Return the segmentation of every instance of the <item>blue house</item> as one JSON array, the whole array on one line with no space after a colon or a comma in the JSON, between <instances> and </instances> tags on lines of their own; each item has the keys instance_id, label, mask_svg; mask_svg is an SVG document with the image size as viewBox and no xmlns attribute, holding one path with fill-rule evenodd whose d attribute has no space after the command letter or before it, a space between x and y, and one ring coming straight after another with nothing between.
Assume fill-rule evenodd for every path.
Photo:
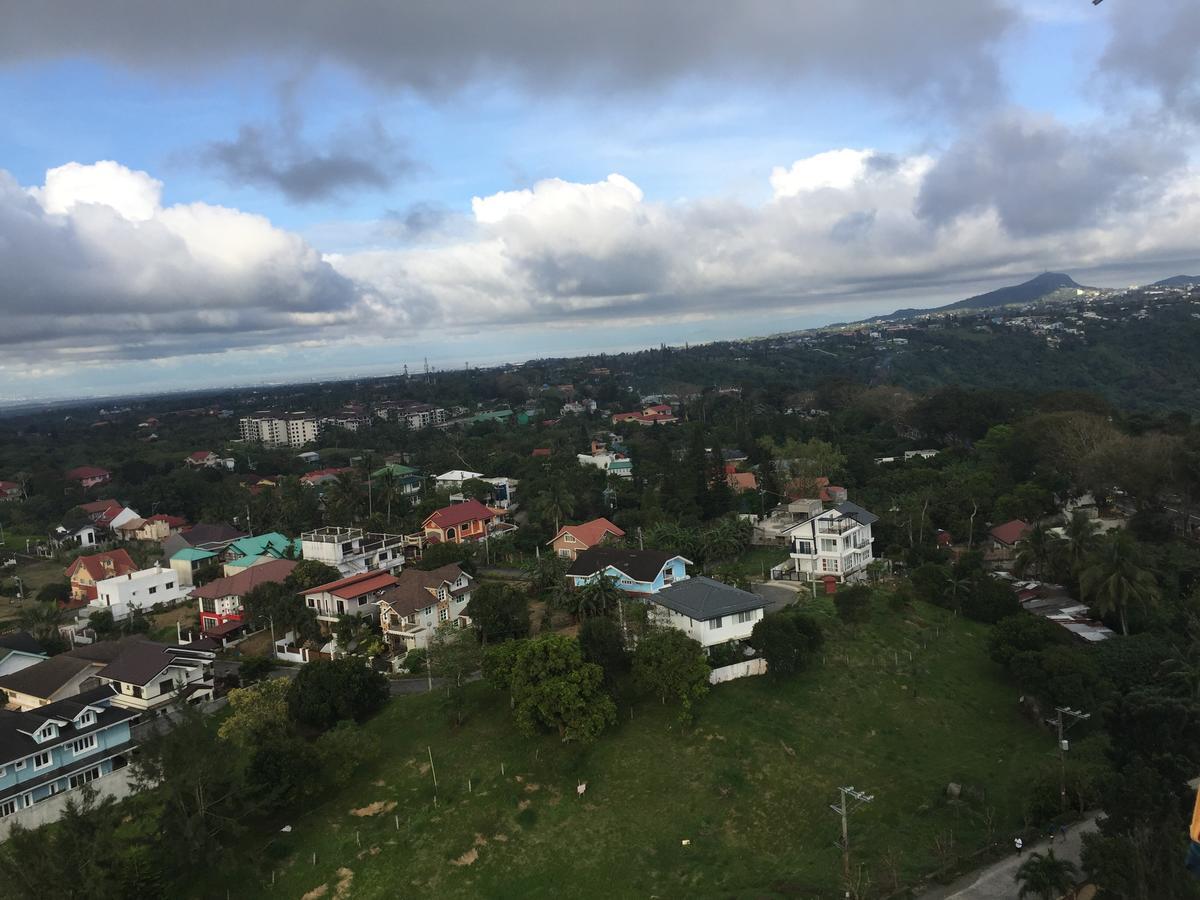
<instances>
[{"instance_id":1,"label":"blue house","mask_svg":"<svg viewBox=\"0 0 1200 900\"><path fill-rule=\"evenodd\" d=\"M105 686L25 712L0 710L0 821L51 797L71 791L125 767L134 746L129 725L141 715L138 711L114 706L111 701L116 692L112 686Z\"/></svg>"},{"instance_id":2,"label":"blue house","mask_svg":"<svg viewBox=\"0 0 1200 900\"><path fill-rule=\"evenodd\" d=\"M637 594L654 594L667 586L689 578L686 567L691 561L682 556L655 550L633 550L603 547L580 551L567 572L568 581L575 587L581 587L602 577L609 577L624 591Z\"/></svg>"}]
</instances>

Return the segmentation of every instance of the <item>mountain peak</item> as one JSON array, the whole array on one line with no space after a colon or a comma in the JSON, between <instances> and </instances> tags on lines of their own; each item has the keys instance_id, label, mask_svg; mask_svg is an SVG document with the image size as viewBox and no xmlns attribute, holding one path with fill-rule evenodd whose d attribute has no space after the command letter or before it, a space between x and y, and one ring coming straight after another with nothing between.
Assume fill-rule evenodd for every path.
<instances>
[{"instance_id":1,"label":"mountain peak","mask_svg":"<svg viewBox=\"0 0 1200 900\"><path fill-rule=\"evenodd\" d=\"M1067 274L1047 271L1019 284L1005 287L932 309L901 309L883 318L891 320L911 318L921 314L969 309L981 309L1031 303L1035 302L1061 289L1086 289Z\"/></svg>"}]
</instances>

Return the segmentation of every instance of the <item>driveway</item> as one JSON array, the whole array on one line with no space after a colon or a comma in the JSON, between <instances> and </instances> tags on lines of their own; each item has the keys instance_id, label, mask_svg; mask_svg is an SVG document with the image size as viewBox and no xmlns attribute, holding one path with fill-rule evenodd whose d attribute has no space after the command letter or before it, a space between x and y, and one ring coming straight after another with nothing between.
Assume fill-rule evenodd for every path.
<instances>
[{"instance_id":1,"label":"driveway","mask_svg":"<svg viewBox=\"0 0 1200 900\"><path fill-rule=\"evenodd\" d=\"M766 613L777 611L786 606L794 604L801 598L801 589L804 596L809 596L810 592L808 587L790 583L780 582L769 582L765 583L752 583L751 591L767 601Z\"/></svg>"},{"instance_id":2,"label":"driveway","mask_svg":"<svg viewBox=\"0 0 1200 900\"><path fill-rule=\"evenodd\" d=\"M1000 861L962 877L950 885L934 889L920 896L920 900L1018 900L1019 886L1015 877L1017 869L1030 853L1035 851L1043 853L1052 848L1057 857L1069 860L1079 866L1082 835L1095 830L1097 815L1092 815L1068 828L1065 840L1057 835L1052 844L1044 839L1033 845L1025 844L1024 855L1018 856L1014 851Z\"/></svg>"}]
</instances>

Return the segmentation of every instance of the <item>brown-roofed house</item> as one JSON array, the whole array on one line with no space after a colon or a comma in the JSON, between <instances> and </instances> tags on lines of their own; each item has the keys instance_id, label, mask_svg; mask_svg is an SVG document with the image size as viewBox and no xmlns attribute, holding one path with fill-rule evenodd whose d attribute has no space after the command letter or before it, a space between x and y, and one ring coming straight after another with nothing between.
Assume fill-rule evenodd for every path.
<instances>
[{"instance_id":1,"label":"brown-roofed house","mask_svg":"<svg viewBox=\"0 0 1200 900\"><path fill-rule=\"evenodd\" d=\"M451 624L460 627L470 623L465 613L471 597L473 579L456 564L450 564L430 571L406 569L398 576L396 585L383 592L379 597L380 623L385 639L395 651L405 652L412 649L426 647L434 629L442 625Z\"/></svg>"},{"instance_id":2,"label":"brown-roofed house","mask_svg":"<svg viewBox=\"0 0 1200 900\"><path fill-rule=\"evenodd\" d=\"M385 590L398 584L396 577L385 571L373 570L307 589L301 593L307 606L315 611L318 621L335 624L341 616L346 615L362 618L376 619L379 611L376 602Z\"/></svg>"},{"instance_id":3,"label":"brown-roofed house","mask_svg":"<svg viewBox=\"0 0 1200 900\"><path fill-rule=\"evenodd\" d=\"M625 532L605 518L601 517L578 525L564 525L549 543L559 557L574 561L577 557L578 553L599 545L607 540L618 539L625 536Z\"/></svg>"},{"instance_id":4,"label":"brown-roofed house","mask_svg":"<svg viewBox=\"0 0 1200 900\"><path fill-rule=\"evenodd\" d=\"M993 553L996 558L1005 559L1012 558L1015 554L1016 545L1029 531L1031 527L1026 521L1015 519L993 528L989 531L989 536Z\"/></svg>"},{"instance_id":5,"label":"brown-roofed house","mask_svg":"<svg viewBox=\"0 0 1200 900\"><path fill-rule=\"evenodd\" d=\"M69 655L59 655L0 678L0 689L7 697L7 708L21 710L33 709L79 693L98 684L95 678L98 668L87 660L75 658Z\"/></svg>"},{"instance_id":6,"label":"brown-roofed house","mask_svg":"<svg viewBox=\"0 0 1200 900\"><path fill-rule=\"evenodd\" d=\"M71 606L83 605L97 597L96 583L104 579L116 577L137 571L137 566L124 548L117 550L77 557L64 571L71 584Z\"/></svg>"},{"instance_id":7,"label":"brown-roofed house","mask_svg":"<svg viewBox=\"0 0 1200 900\"><path fill-rule=\"evenodd\" d=\"M437 510L428 516L422 524L426 540L435 543L459 543L482 540L487 536L489 524L498 514L475 498L462 503L457 503Z\"/></svg>"},{"instance_id":8,"label":"brown-roofed house","mask_svg":"<svg viewBox=\"0 0 1200 900\"><path fill-rule=\"evenodd\" d=\"M282 584L298 564L294 560L278 559L245 568L236 574L214 580L189 592L188 596L199 600L201 632L206 634L219 632L224 636L229 633L229 623L244 623L243 596L256 586L267 583Z\"/></svg>"},{"instance_id":9,"label":"brown-roofed house","mask_svg":"<svg viewBox=\"0 0 1200 900\"><path fill-rule=\"evenodd\" d=\"M80 466L65 472L65 480L78 482L85 489L108 482L111 478L111 472L104 468L92 466Z\"/></svg>"}]
</instances>

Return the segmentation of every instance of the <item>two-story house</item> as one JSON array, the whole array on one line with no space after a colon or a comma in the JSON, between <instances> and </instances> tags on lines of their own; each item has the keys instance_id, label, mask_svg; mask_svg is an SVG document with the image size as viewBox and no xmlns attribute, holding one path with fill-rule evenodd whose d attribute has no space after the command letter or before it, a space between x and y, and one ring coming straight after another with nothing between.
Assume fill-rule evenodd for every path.
<instances>
[{"instance_id":1,"label":"two-story house","mask_svg":"<svg viewBox=\"0 0 1200 900\"><path fill-rule=\"evenodd\" d=\"M256 586L266 583L283 583L297 565L296 561L284 559L276 559L239 570L235 574L216 579L190 591L188 596L198 601L201 633L217 637L226 637L243 624L244 618L243 596Z\"/></svg>"},{"instance_id":2,"label":"two-story house","mask_svg":"<svg viewBox=\"0 0 1200 900\"><path fill-rule=\"evenodd\" d=\"M77 696L24 712L0 711L0 839L4 839L15 822L30 828L58 818L62 808L56 805L53 815L22 814L38 804L92 783L103 792L103 778L126 767L134 744L129 727L139 713L114 705L114 688L103 686Z\"/></svg>"},{"instance_id":3,"label":"two-story house","mask_svg":"<svg viewBox=\"0 0 1200 900\"><path fill-rule=\"evenodd\" d=\"M66 655L87 661L96 667L95 676L100 683L114 686L113 704L141 712L153 712L186 702L198 702L212 697L214 688L213 679L214 651L187 646L166 645L140 637L132 637L117 641L109 641L76 647Z\"/></svg>"},{"instance_id":4,"label":"two-story house","mask_svg":"<svg viewBox=\"0 0 1200 900\"><path fill-rule=\"evenodd\" d=\"M172 533L163 540L163 555L170 558L183 549L192 549L209 551L219 555L234 541L248 535L233 526L223 523L201 523Z\"/></svg>"},{"instance_id":5,"label":"two-story house","mask_svg":"<svg viewBox=\"0 0 1200 900\"><path fill-rule=\"evenodd\" d=\"M653 594L670 585L688 578L686 566L692 563L683 556L655 550L631 550L603 547L581 551L567 571L567 581L577 588L603 577L611 578L618 587L627 592L637 594Z\"/></svg>"},{"instance_id":6,"label":"two-story house","mask_svg":"<svg viewBox=\"0 0 1200 900\"><path fill-rule=\"evenodd\" d=\"M302 546L300 540L291 540L281 533L271 532L258 535L240 538L231 542L221 555L225 575L231 575L242 569L261 564L268 561L288 558L293 559L300 559L302 555Z\"/></svg>"},{"instance_id":7,"label":"two-story house","mask_svg":"<svg viewBox=\"0 0 1200 900\"><path fill-rule=\"evenodd\" d=\"M654 619L661 624L680 630L701 644L705 648L734 641L748 640L756 623L763 617L766 604L764 599L754 594L703 576L684 579L662 589L648 598Z\"/></svg>"},{"instance_id":8,"label":"two-story house","mask_svg":"<svg viewBox=\"0 0 1200 900\"><path fill-rule=\"evenodd\" d=\"M220 558L218 552L199 548L185 547L171 555L168 561L170 567L177 577L180 585L190 587L220 573Z\"/></svg>"},{"instance_id":9,"label":"two-story house","mask_svg":"<svg viewBox=\"0 0 1200 900\"><path fill-rule=\"evenodd\" d=\"M136 608L145 611L157 604L173 606L185 598L186 590L173 569L157 565L152 568L130 572L114 577L101 580L96 583L97 596L89 602L86 612L94 610L108 610L116 621L125 620Z\"/></svg>"},{"instance_id":10,"label":"two-story house","mask_svg":"<svg viewBox=\"0 0 1200 900\"><path fill-rule=\"evenodd\" d=\"M367 532L355 527L326 526L302 534L300 540L300 555L306 560L317 560L338 569L342 575L347 576L372 571L396 572L404 565L406 538L401 535Z\"/></svg>"},{"instance_id":11,"label":"two-story house","mask_svg":"<svg viewBox=\"0 0 1200 900\"><path fill-rule=\"evenodd\" d=\"M300 594L309 608L315 610L317 620L332 626L342 615L377 620L379 613L377 602L384 591L393 587L399 582L390 572L378 570L358 574L332 582L307 589Z\"/></svg>"},{"instance_id":12,"label":"two-story house","mask_svg":"<svg viewBox=\"0 0 1200 900\"><path fill-rule=\"evenodd\" d=\"M111 479L111 472L104 468L92 466L81 466L67 471L64 476L65 480L76 482L85 490L107 482Z\"/></svg>"},{"instance_id":13,"label":"two-story house","mask_svg":"<svg viewBox=\"0 0 1200 900\"><path fill-rule=\"evenodd\" d=\"M474 580L457 565L451 564L429 571L408 569L401 573L395 586L383 592L379 598L380 625L385 639L393 651L400 652L426 647L435 628L448 624L462 626L470 623L464 613L470 601Z\"/></svg>"},{"instance_id":14,"label":"two-story house","mask_svg":"<svg viewBox=\"0 0 1200 900\"><path fill-rule=\"evenodd\" d=\"M65 569L65 574L70 582L72 605L82 605L98 597L97 583L106 579L122 576L137 571L137 567L127 551L119 549L112 551L78 557Z\"/></svg>"},{"instance_id":15,"label":"two-story house","mask_svg":"<svg viewBox=\"0 0 1200 900\"><path fill-rule=\"evenodd\" d=\"M617 539L625 536L625 532L605 518L601 517L578 525L564 525L549 543L558 557L574 561L579 553L601 544L608 540Z\"/></svg>"},{"instance_id":16,"label":"two-story house","mask_svg":"<svg viewBox=\"0 0 1200 900\"><path fill-rule=\"evenodd\" d=\"M426 541L433 543L460 543L484 540L489 535L492 521L496 518L496 512L475 499L470 499L465 502L453 504L435 511L424 520L422 526Z\"/></svg>"},{"instance_id":17,"label":"two-story house","mask_svg":"<svg viewBox=\"0 0 1200 900\"><path fill-rule=\"evenodd\" d=\"M871 526L878 521L878 517L854 503L847 501L827 510L812 509L812 514L781 532L791 541L791 568L785 575L799 580L835 582L855 581L865 577L867 567L873 559Z\"/></svg>"}]
</instances>

